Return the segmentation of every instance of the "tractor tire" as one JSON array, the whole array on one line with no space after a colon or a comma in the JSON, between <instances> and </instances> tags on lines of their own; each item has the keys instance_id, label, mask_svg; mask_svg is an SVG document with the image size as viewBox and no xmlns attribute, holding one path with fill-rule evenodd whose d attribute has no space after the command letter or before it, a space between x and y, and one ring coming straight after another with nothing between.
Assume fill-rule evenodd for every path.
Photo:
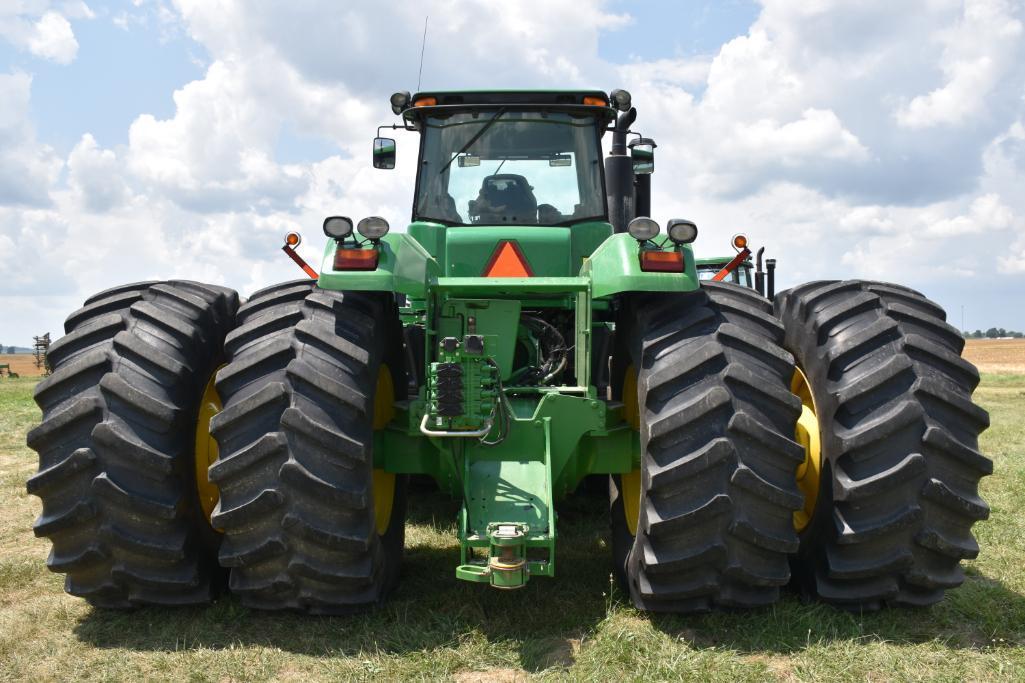
<instances>
[{"instance_id":1,"label":"tractor tire","mask_svg":"<svg viewBox=\"0 0 1025 683\"><path fill-rule=\"evenodd\" d=\"M786 330L785 343L806 375L817 413L821 444L821 471L816 505L804 530L794 572L806 594L856 610L875 610L884 604L929 605L941 600L945 590L960 585L965 578L959 561L976 557L979 548L970 530L974 522L988 518L989 508L977 493L980 478L992 472L992 462L978 451L978 435L989 425L988 414L970 400L980 376L972 365L960 357L964 342L961 333L946 322L944 310L915 290L892 284L858 281L812 282L781 293L774 304Z\"/></svg>"},{"instance_id":2,"label":"tractor tire","mask_svg":"<svg viewBox=\"0 0 1025 683\"><path fill-rule=\"evenodd\" d=\"M48 349L54 373L38 384L34 397L43 414L42 423L28 433L27 444L39 454L39 472L27 481L28 492L42 498L42 513L34 525L35 535L49 537L53 546L46 565L53 571L66 574L65 590L99 607L126 608L144 604L184 605L208 603L217 584L216 539L199 505L195 476L195 442L200 398L219 361L223 341L234 320L239 298L232 290L191 282L172 281L132 284L98 293L65 321L66 335Z\"/></svg>"},{"instance_id":3,"label":"tractor tire","mask_svg":"<svg viewBox=\"0 0 1025 683\"><path fill-rule=\"evenodd\" d=\"M218 374L216 384L225 408L212 420L212 431L220 446L220 459L210 467L209 477L220 488L220 499L212 517L213 525L224 532L219 561L230 570L229 586L245 605L260 609L288 609L320 614L346 613L378 602L397 582L404 540L405 478L376 474L373 468L373 432L376 417L386 417L393 405L374 406L386 367L393 388L404 399L407 386L400 325L394 301L386 294L321 290L308 280L280 284L255 293L238 312L238 326L224 343L229 362ZM375 512L390 499L392 504L382 523Z\"/></svg>"},{"instance_id":4,"label":"tractor tire","mask_svg":"<svg viewBox=\"0 0 1025 683\"><path fill-rule=\"evenodd\" d=\"M788 389L794 365L792 356L782 348L783 328L771 314L771 304L752 290L731 284L703 282L700 290L689 294L635 295L627 300L618 333L636 374L636 407L641 446L641 463L636 534L632 533L624 513L625 477L613 476L610 486L613 528L612 545L619 575L625 579L634 605L647 611L698 612L717 607L755 607L773 603L790 578L788 555L797 550L798 540L792 524L792 513L803 504L794 476L804 451L793 439L801 403ZM616 381L630 393L631 381ZM614 373L625 363L614 361Z\"/></svg>"}]
</instances>

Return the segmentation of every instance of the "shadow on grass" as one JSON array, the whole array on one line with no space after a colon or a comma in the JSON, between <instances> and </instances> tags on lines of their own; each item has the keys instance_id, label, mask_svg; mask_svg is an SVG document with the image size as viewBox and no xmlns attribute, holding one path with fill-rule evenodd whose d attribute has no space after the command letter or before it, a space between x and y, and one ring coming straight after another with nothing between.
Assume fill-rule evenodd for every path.
<instances>
[{"instance_id":1,"label":"shadow on grass","mask_svg":"<svg viewBox=\"0 0 1025 683\"><path fill-rule=\"evenodd\" d=\"M786 591L780 602L769 608L748 612L721 612L691 617L672 615L651 615L650 620L655 628L675 639L689 642L696 648L716 646L750 654L790 654L815 646L841 642L910 645L937 641L949 649L983 650L987 648L1025 645L1025 596L1005 586L1000 582L968 569L966 582L960 588L947 592L942 602L927 608L895 607L868 613L846 611L818 602L802 600L795 591Z\"/></svg>"},{"instance_id":2,"label":"shadow on grass","mask_svg":"<svg viewBox=\"0 0 1025 683\"><path fill-rule=\"evenodd\" d=\"M519 649L521 667L531 671L572 664L573 641L590 632L607 616L610 565L604 502L586 499L569 501L560 508L559 579L535 579L520 591L499 591L457 580L454 569L458 562L458 548L406 547L401 585L381 607L347 617L313 617L290 613L270 613L246 609L233 596L225 596L206 608L144 608L129 612L90 609L74 629L78 638L97 647L163 651L221 649L239 645L268 647L311 656L339 656L416 653L470 645L484 651L496 642ZM418 494L416 504L410 506L408 521L449 533L458 507L440 494Z\"/></svg>"},{"instance_id":3,"label":"shadow on grass","mask_svg":"<svg viewBox=\"0 0 1025 683\"><path fill-rule=\"evenodd\" d=\"M573 664L574 644L594 633L609 614L634 614L623 595L610 584L611 560L604 500L588 495L571 498L560 506L559 576L556 580L536 579L521 591L503 592L454 579L458 550L418 546L407 548L401 585L383 607L348 617L310 617L289 613L265 613L244 608L230 595L205 608L185 609L146 608L129 613L91 609L75 628L77 637L95 646L164 651L220 649L236 646L263 646L311 656L398 655L468 647L484 652L496 645L518 649L521 668L535 672ZM697 648L716 646L746 653L788 654L816 645L842 641L908 643L939 641L951 648L980 649L997 645L1025 644L1025 597L970 570L968 582L938 605L927 609L895 609L862 615L840 611L822 604L806 604L790 593L775 606L763 610L692 616L637 615L658 631ZM439 494L421 492L408 521L450 533L457 505Z\"/></svg>"}]
</instances>

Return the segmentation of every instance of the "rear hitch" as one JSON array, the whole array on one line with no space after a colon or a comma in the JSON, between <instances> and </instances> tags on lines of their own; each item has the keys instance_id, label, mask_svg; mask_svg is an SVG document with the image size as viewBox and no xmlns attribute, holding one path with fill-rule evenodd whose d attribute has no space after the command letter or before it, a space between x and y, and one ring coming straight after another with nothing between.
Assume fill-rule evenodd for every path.
<instances>
[{"instance_id":1,"label":"rear hitch","mask_svg":"<svg viewBox=\"0 0 1025 683\"><path fill-rule=\"evenodd\" d=\"M530 575L526 553L526 543L529 526L519 523L493 523L488 525L487 534L489 541L489 555L487 564L463 564L456 568L457 578L478 582L488 582L492 587L508 590L525 587Z\"/></svg>"}]
</instances>

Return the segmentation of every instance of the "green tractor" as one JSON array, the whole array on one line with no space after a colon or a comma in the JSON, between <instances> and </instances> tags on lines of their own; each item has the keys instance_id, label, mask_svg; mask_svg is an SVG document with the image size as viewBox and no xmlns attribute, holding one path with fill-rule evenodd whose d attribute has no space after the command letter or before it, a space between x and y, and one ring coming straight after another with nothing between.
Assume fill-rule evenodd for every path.
<instances>
[{"instance_id":1,"label":"green tractor","mask_svg":"<svg viewBox=\"0 0 1025 683\"><path fill-rule=\"evenodd\" d=\"M420 136L412 223L395 233L383 218L327 217L324 259L305 279L269 286L242 302L233 290L187 281L140 282L100 292L66 320L66 335L49 348L55 372L35 390L43 421L27 435L41 465L26 487L43 500L34 533L52 540L49 569L66 574L65 590L101 607L205 603L225 584L246 606L331 614L380 602L399 581L409 477L428 477L462 502L454 577L507 590L574 571L558 564L558 504L592 474L608 477L612 568L639 609L676 612L769 605L789 582L822 600L855 609L932 603L965 579L959 562L979 552L970 527L989 513L976 488L993 465L977 448L988 415L970 400L979 373L959 356L964 341L938 306L908 287L864 281L818 281L767 298L745 283L701 281L693 249L696 224L677 218L662 227L649 217L655 142L641 137L627 144L636 115L628 92L399 92L390 100L400 128ZM372 151L375 168L395 167L396 141L378 137Z\"/></svg>"},{"instance_id":2,"label":"green tractor","mask_svg":"<svg viewBox=\"0 0 1025 683\"><path fill-rule=\"evenodd\" d=\"M770 300L774 299L776 259L765 259L765 266L763 270L763 261L764 247L759 248L753 264L746 234L736 234L732 240L732 245L737 254L732 257L708 257L696 259L696 269L699 280L710 280L720 282L728 282L745 287L753 288Z\"/></svg>"}]
</instances>

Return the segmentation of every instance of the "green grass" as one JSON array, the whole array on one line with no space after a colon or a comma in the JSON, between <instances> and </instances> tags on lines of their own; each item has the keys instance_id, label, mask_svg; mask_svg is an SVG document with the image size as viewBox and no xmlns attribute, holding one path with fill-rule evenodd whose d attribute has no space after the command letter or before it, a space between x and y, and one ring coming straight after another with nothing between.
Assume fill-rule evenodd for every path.
<instances>
[{"instance_id":1,"label":"green grass","mask_svg":"<svg viewBox=\"0 0 1025 683\"><path fill-rule=\"evenodd\" d=\"M30 398L34 379L0 382L0 679L176 679L207 680L409 678L510 681L532 676L544 679L711 680L980 680L1025 679L1025 500L1025 375L987 375L975 397L991 412L992 428L983 435L983 450L995 460L996 473L984 481L983 493L994 509L990 520L975 526L982 550L979 561L968 563L968 581L938 605L925 610L891 610L862 616L816 604L804 604L790 594L769 610L690 617L653 617L633 610L611 582L607 526L602 500L586 497L570 500L560 510L559 578L534 581L521 591L505 593L455 580L457 552L453 523L457 505L435 494L422 495L413 508L407 529L407 551L401 588L382 609L349 618L315 618L248 611L228 596L206 609L145 609L130 613L101 612L62 592L62 579L44 568L49 543L32 537L31 524L40 504L24 493L24 480L35 470L35 455L24 446L25 434L39 416Z\"/></svg>"}]
</instances>

